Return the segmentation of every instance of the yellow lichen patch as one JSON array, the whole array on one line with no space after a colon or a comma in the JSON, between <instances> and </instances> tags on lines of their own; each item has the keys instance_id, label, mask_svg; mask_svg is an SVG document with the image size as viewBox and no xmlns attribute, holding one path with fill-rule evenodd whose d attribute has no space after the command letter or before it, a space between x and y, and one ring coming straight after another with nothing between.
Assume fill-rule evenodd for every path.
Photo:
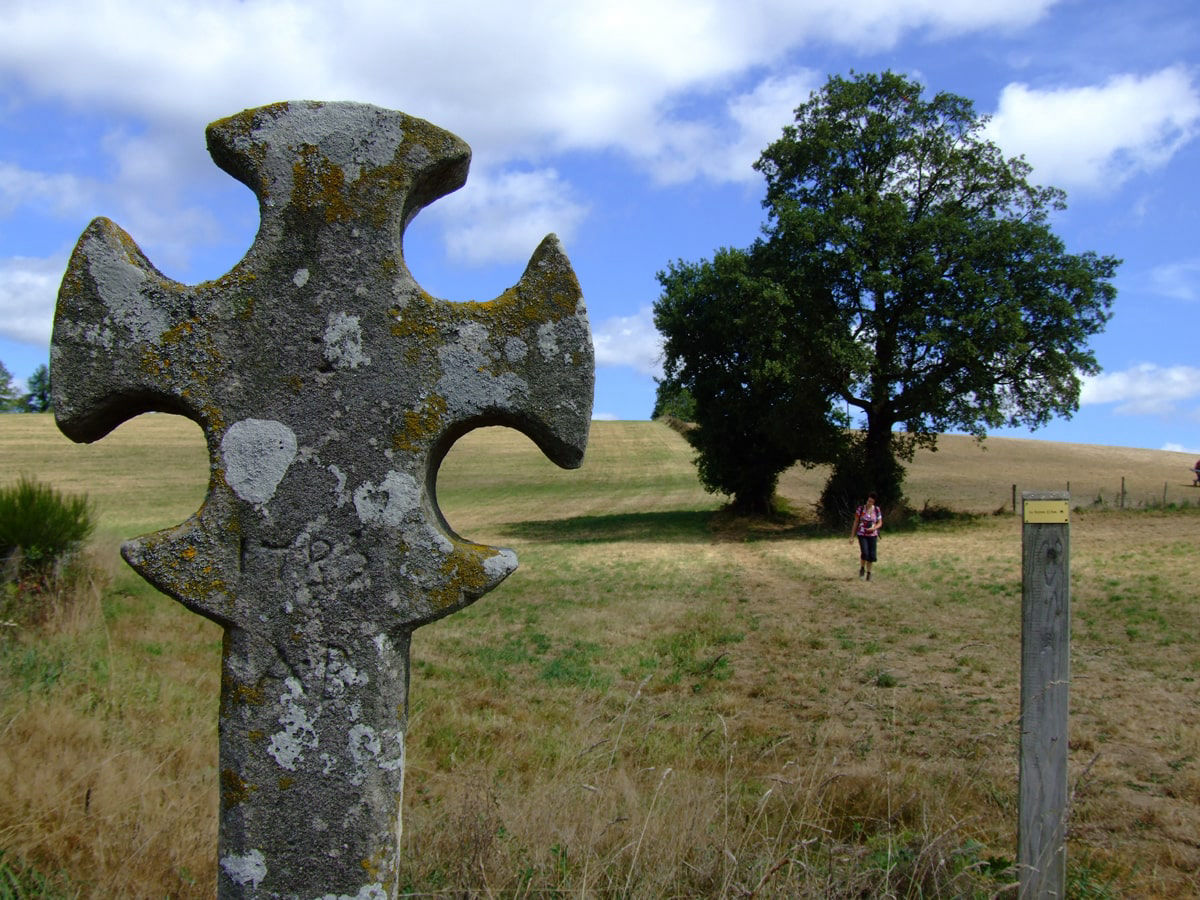
<instances>
[{"instance_id":1,"label":"yellow lichen patch","mask_svg":"<svg viewBox=\"0 0 1200 900\"><path fill-rule=\"evenodd\" d=\"M442 586L431 591L429 597L435 608L442 610L458 605L464 597L473 599L482 595L487 589L491 580L484 567L483 562L495 554L494 548L462 541L455 541L455 549L445 560L440 568L444 580Z\"/></svg>"},{"instance_id":2,"label":"yellow lichen patch","mask_svg":"<svg viewBox=\"0 0 1200 900\"><path fill-rule=\"evenodd\" d=\"M286 379L285 383L291 389L293 393L298 394L302 392L304 387L303 379L298 375L292 375Z\"/></svg>"},{"instance_id":3,"label":"yellow lichen patch","mask_svg":"<svg viewBox=\"0 0 1200 900\"><path fill-rule=\"evenodd\" d=\"M142 373L157 378L162 378L169 374L171 362L169 358L162 357L154 350L148 348L143 351L140 366Z\"/></svg>"},{"instance_id":4,"label":"yellow lichen patch","mask_svg":"<svg viewBox=\"0 0 1200 900\"><path fill-rule=\"evenodd\" d=\"M439 332L436 324L429 322L417 322L409 317L399 322L394 323L390 328L390 333L395 337L405 338L416 335L430 340Z\"/></svg>"},{"instance_id":5,"label":"yellow lichen patch","mask_svg":"<svg viewBox=\"0 0 1200 900\"><path fill-rule=\"evenodd\" d=\"M265 732L256 729L248 732L247 735L248 739L252 742L260 742L266 738Z\"/></svg>"},{"instance_id":6,"label":"yellow lichen patch","mask_svg":"<svg viewBox=\"0 0 1200 900\"><path fill-rule=\"evenodd\" d=\"M283 101L245 110L236 114L215 121L209 125L209 130L224 131L247 138L268 119L274 119L289 111L290 107L289 102Z\"/></svg>"},{"instance_id":7,"label":"yellow lichen patch","mask_svg":"<svg viewBox=\"0 0 1200 900\"><path fill-rule=\"evenodd\" d=\"M306 145L300 149L300 158L293 166L293 193L291 201L294 206L307 212L321 214L327 223L350 220L354 215L354 209L345 197L345 176L341 167L333 164L315 146Z\"/></svg>"},{"instance_id":8,"label":"yellow lichen patch","mask_svg":"<svg viewBox=\"0 0 1200 900\"><path fill-rule=\"evenodd\" d=\"M420 410L410 410L405 412L402 430L392 436L392 448L397 451L418 452L427 448L433 439L441 433L447 405L444 397L435 394L428 397Z\"/></svg>"},{"instance_id":9,"label":"yellow lichen patch","mask_svg":"<svg viewBox=\"0 0 1200 900\"><path fill-rule=\"evenodd\" d=\"M182 555L184 559L190 561L194 559L196 555L197 551L194 547L187 547L182 551Z\"/></svg>"},{"instance_id":10,"label":"yellow lichen patch","mask_svg":"<svg viewBox=\"0 0 1200 900\"><path fill-rule=\"evenodd\" d=\"M396 202L398 197L410 192L415 175L419 176L422 168L421 160L435 161L443 166L457 161L461 166L460 175L464 181L471 152L466 144L449 132L423 120L403 115L404 137L394 153L392 162L366 170L352 187L354 205L377 227L382 227L390 220L409 211L406 206ZM448 184L445 190L452 190L460 185Z\"/></svg>"},{"instance_id":11,"label":"yellow lichen patch","mask_svg":"<svg viewBox=\"0 0 1200 900\"><path fill-rule=\"evenodd\" d=\"M440 332L449 306L438 301L421 291L418 297L425 302L418 304L411 304L403 310L393 306L388 312L395 321L390 330L393 336L402 337L416 336L419 338L432 339Z\"/></svg>"},{"instance_id":12,"label":"yellow lichen patch","mask_svg":"<svg viewBox=\"0 0 1200 900\"><path fill-rule=\"evenodd\" d=\"M484 324L497 337L519 337L527 335L543 324L556 322L574 314L581 292L572 274L568 271L559 275L544 275L534 278L526 276L515 286L508 289L492 301L469 301L452 305L453 313L458 320L473 320Z\"/></svg>"},{"instance_id":13,"label":"yellow lichen patch","mask_svg":"<svg viewBox=\"0 0 1200 900\"><path fill-rule=\"evenodd\" d=\"M193 333L197 321L195 318L186 320L178 325L164 332L161 339L164 343L175 344L179 342Z\"/></svg>"},{"instance_id":14,"label":"yellow lichen patch","mask_svg":"<svg viewBox=\"0 0 1200 900\"><path fill-rule=\"evenodd\" d=\"M202 408L204 416L204 423L207 428L217 432L223 431L225 427L224 418L218 407L212 403L206 403Z\"/></svg>"},{"instance_id":15,"label":"yellow lichen patch","mask_svg":"<svg viewBox=\"0 0 1200 900\"><path fill-rule=\"evenodd\" d=\"M386 854L382 849L370 858L365 858L360 861L360 865L366 873L368 877L377 882L381 880L381 870L386 864Z\"/></svg>"},{"instance_id":16,"label":"yellow lichen patch","mask_svg":"<svg viewBox=\"0 0 1200 900\"><path fill-rule=\"evenodd\" d=\"M227 808L240 804L248 800L252 792L257 791L257 787L248 783L234 770L227 768L221 771L220 777L221 791L220 790L222 804Z\"/></svg>"},{"instance_id":17,"label":"yellow lichen patch","mask_svg":"<svg viewBox=\"0 0 1200 900\"><path fill-rule=\"evenodd\" d=\"M243 264L239 264L230 271L215 280L203 282L197 285L195 289L197 293L215 292L224 294L236 288L246 288L257 280L258 275ZM241 303L252 306L254 302L253 298L247 297L241 299Z\"/></svg>"},{"instance_id":18,"label":"yellow lichen patch","mask_svg":"<svg viewBox=\"0 0 1200 900\"><path fill-rule=\"evenodd\" d=\"M278 786L281 791L290 789L295 784L295 779L289 776L281 776L278 780Z\"/></svg>"},{"instance_id":19,"label":"yellow lichen patch","mask_svg":"<svg viewBox=\"0 0 1200 900\"><path fill-rule=\"evenodd\" d=\"M258 685L247 685L236 682L226 673L222 678L222 697L232 703L237 703L243 705L262 705L265 701L265 693L262 687Z\"/></svg>"},{"instance_id":20,"label":"yellow lichen patch","mask_svg":"<svg viewBox=\"0 0 1200 900\"><path fill-rule=\"evenodd\" d=\"M269 148L266 141L254 141L251 136L257 128L288 111L290 104L283 102L248 110L216 121L209 125L207 131L211 142L213 135L227 134L233 138L241 138L243 143L242 152L255 163L252 171L242 170L241 175L253 178L255 183L249 185L259 197L266 196L268 185L266 179L265 164Z\"/></svg>"},{"instance_id":21,"label":"yellow lichen patch","mask_svg":"<svg viewBox=\"0 0 1200 900\"><path fill-rule=\"evenodd\" d=\"M72 299L87 293L86 282L83 276L87 269L87 258L77 247L70 258L59 291L59 297L65 299Z\"/></svg>"}]
</instances>

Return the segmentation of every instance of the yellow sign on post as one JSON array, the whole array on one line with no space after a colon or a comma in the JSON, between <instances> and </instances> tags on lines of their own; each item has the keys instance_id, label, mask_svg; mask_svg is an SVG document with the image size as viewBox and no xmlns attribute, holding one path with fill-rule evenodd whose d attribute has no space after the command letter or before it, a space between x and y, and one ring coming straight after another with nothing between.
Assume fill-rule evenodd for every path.
<instances>
[{"instance_id":1,"label":"yellow sign on post","mask_svg":"<svg viewBox=\"0 0 1200 900\"><path fill-rule=\"evenodd\" d=\"M1069 500L1033 500L1025 499L1023 506L1023 522L1030 524L1069 524Z\"/></svg>"}]
</instances>

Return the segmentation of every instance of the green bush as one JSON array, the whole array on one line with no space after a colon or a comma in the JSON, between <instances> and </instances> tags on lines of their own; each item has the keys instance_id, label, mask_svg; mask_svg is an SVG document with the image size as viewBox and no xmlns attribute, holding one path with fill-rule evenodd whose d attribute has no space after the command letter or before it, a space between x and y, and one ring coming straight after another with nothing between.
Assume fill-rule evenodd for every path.
<instances>
[{"instance_id":1,"label":"green bush","mask_svg":"<svg viewBox=\"0 0 1200 900\"><path fill-rule=\"evenodd\" d=\"M60 875L56 877L45 877L33 868L25 865L14 859L6 858L6 852L0 848L0 900L57 900L78 897L78 891L71 889L64 878Z\"/></svg>"},{"instance_id":2,"label":"green bush","mask_svg":"<svg viewBox=\"0 0 1200 900\"><path fill-rule=\"evenodd\" d=\"M95 509L86 495L63 495L56 489L23 475L15 484L0 488L0 558L3 562L6 576L18 580L32 576L44 576L85 542L95 528Z\"/></svg>"}]
</instances>

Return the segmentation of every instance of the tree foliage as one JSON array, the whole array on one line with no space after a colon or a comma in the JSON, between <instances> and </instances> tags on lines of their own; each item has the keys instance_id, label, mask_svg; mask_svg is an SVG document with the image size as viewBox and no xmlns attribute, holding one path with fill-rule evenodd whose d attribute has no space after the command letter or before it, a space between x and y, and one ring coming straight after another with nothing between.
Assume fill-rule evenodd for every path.
<instances>
[{"instance_id":1,"label":"tree foliage","mask_svg":"<svg viewBox=\"0 0 1200 900\"><path fill-rule=\"evenodd\" d=\"M889 73L833 77L796 110L794 119L754 166L766 179L764 236L748 251L721 251L711 263L674 267L663 282L666 299L704 271L721 271L721 259L744 259L751 266L756 308L748 310L745 290L711 292L712 308L686 322L665 316L659 325L670 348L689 345L711 355L706 362L688 361L686 371L714 368L727 383L751 385L765 393L800 382L824 385L832 402L821 409L852 409L865 428L849 434L821 500L827 518L844 517L869 489L886 509L902 503L903 466L918 446L935 447L937 433L956 429L982 437L990 427L1023 425L1035 428L1078 409L1081 375L1099 371L1087 339L1102 330L1110 315L1118 259L1089 252L1069 254L1047 220L1065 205L1062 191L1029 183L1031 168L1022 158L1007 158L985 135L986 118L976 114L969 99L944 92L925 98L920 83ZM749 315L762 331L742 356L722 350L728 322ZM744 435L753 434L765 415L780 427L771 402L759 394L739 408ZM710 394L691 385L701 417ZM679 336L687 329L713 331L710 338ZM740 446L755 454L758 446L744 440ZM801 448L801 460L819 459Z\"/></svg>"},{"instance_id":2,"label":"tree foliage","mask_svg":"<svg viewBox=\"0 0 1200 900\"><path fill-rule=\"evenodd\" d=\"M793 293L809 318L824 318L839 399L859 411L867 426L840 462L825 498L825 506L846 507L848 482L859 481L858 494L873 486L886 506L900 502L903 470L896 458L910 460L916 445L934 446L938 432L955 429L982 437L990 427L1023 425L1036 428L1056 416L1070 416L1078 407L1081 375L1099 371L1086 339L1104 329L1115 293L1111 280L1120 261L1092 253L1070 254L1048 224L1048 214L1065 206L1062 191L1029 183L1030 167L1022 158L1007 158L984 135L987 118L976 114L969 99L943 92L925 100L921 84L887 72L834 78L795 111L795 121L763 153L756 167L766 178L767 241L793 283Z\"/></svg>"},{"instance_id":3,"label":"tree foliage","mask_svg":"<svg viewBox=\"0 0 1200 900\"><path fill-rule=\"evenodd\" d=\"M696 403L689 390L683 386L674 378L657 379L655 403L651 415L651 419L670 418L687 423L693 422L696 414Z\"/></svg>"},{"instance_id":4,"label":"tree foliage","mask_svg":"<svg viewBox=\"0 0 1200 900\"><path fill-rule=\"evenodd\" d=\"M44 412L52 410L52 405L49 370L47 364L41 364L35 370L27 381L28 392L23 397L23 405L26 411L33 412Z\"/></svg>"},{"instance_id":5,"label":"tree foliage","mask_svg":"<svg viewBox=\"0 0 1200 900\"><path fill-rule=\"evenodd\" d=\"M759 515L770 511L779 474L799 459L812 462L829 459L840 438L831 418L828 390L821 386L812 345L799 337L792 303L786 291L771 277L758 247L747 250L719 249L712 259L696 263L678 261L657 275L663 291L655 306L655 324L664 337L665 378L660 387L660 395L691 398L695 428L686 435L698 452L697 463L702 483L711 491L733 495L735 509Z\"/></svg>"},{"instance_id":6,"label":"tree foliage","mask_svg":"<svg viewBox=\"0 0 1200 900\"><path fill-rule=\"evenodd\" d=\"M20 400L20 395L16 388L12 385L12 375L3 363L0 361L0 411L7 411L16 407Z\"/></svg>"}]
</instances>

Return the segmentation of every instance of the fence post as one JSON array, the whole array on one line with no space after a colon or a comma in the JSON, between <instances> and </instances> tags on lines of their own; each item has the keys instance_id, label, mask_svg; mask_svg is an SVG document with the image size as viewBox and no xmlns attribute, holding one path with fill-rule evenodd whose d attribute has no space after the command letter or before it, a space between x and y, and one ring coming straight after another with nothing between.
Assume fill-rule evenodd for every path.
<instances>
[{"instance_id":1,"label":"fence post","mask_svg":"<svg viewBox=\"0 0 1200 900\"><path fill-rule=\"evenodd\" d=\"M1019 776L1018 868L1020 898L1064 897L1066 877L1066 841L1070 610L1069 597L1069 494L1065 492L1023 492L1022 557L1021 720Z\"/></svg>"},{"instance_id":2,"label":"fence post","mask_svg":"<svg viewBox=\"0 0 1200 900\"><path fill-rule=\"evenodd\" d=\"M1125 480L1125 476L1121 476L1120 503L1120 508L1123 509L1125 508L1126 491Z\"/></svg>"}]
</instances>

